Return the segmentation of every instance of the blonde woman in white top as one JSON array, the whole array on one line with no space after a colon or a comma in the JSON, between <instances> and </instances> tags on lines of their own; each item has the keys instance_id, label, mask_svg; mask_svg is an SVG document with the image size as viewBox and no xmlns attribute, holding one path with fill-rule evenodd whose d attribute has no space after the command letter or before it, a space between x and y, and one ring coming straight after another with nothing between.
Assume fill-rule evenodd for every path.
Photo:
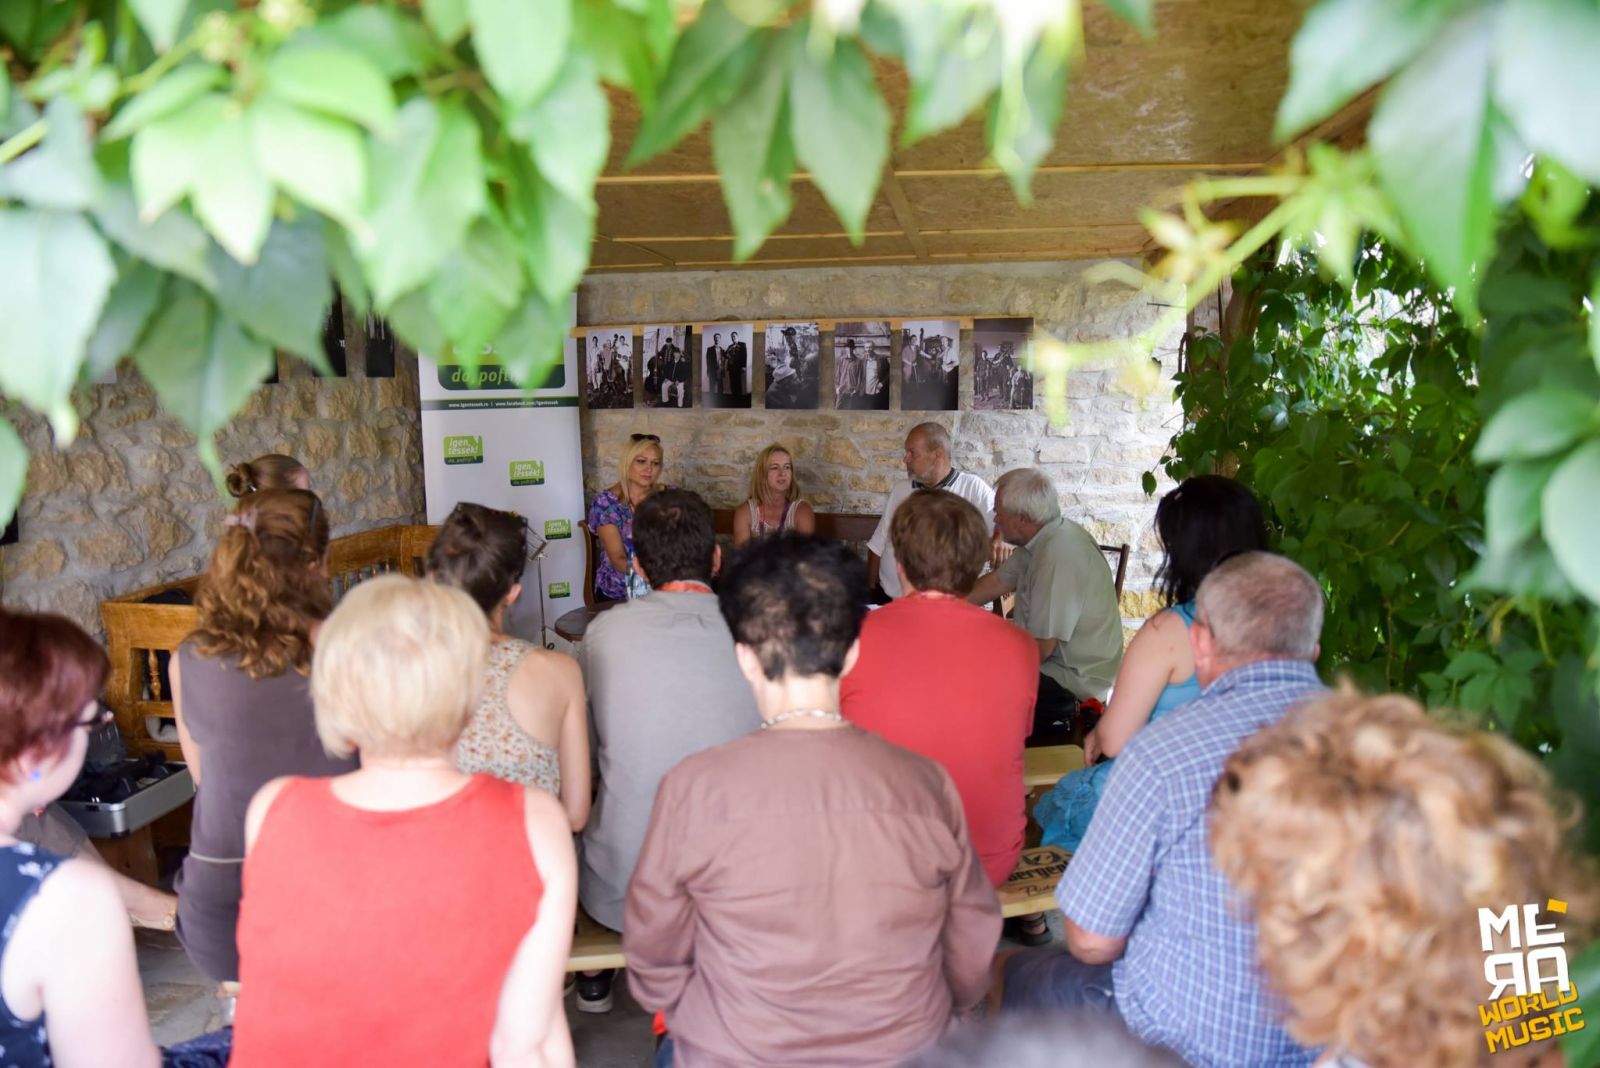
<instances>
[{"instance_id":1,"label":"blonde woman in white top","mask_svg":"<svg viewBox=\"0 0 1600 1068\"><path fill-rule=\"evenodd\" d=\"M734 512L734 547L741 547L753 538L775 532L792 530L802 534L812 534L815 528L815 517L811 505L802 498L794 473L792 455L787 448L774 442L761 451L756 460L751 479L751 496Z\"/></svg>"}]
</instances>

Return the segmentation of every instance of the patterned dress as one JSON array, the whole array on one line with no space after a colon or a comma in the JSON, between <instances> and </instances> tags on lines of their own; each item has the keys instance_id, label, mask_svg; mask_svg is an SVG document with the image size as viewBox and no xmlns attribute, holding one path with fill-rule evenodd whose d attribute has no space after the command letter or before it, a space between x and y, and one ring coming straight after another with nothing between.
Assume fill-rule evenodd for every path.
<instances>
[{"instance_id":1,"label":"patterned dress","mask_svg":"<svg viewBox=\"0 0 1600 1068\"><path fill-rule=\"evenodd\" d=\"M502 638L491 644L484 692L455 749L455 763L462 772L484 773L505 781L536 786L559 798L561 781L557 751L529 735L512 717L507 707L507 690L511 678L523 661L535 647L528 642L513 638Z\"/></svg>"},{"instance_id":2,"label":"patterned dress","mask_svg":"<svg viewBox=\"0 0 1600 1068\"><path fill-rule=\"evenodd\" d=\"M62 862L61 858L25 842L0 848L0 915L3 919L3 930L0 934L0 953L9 942L26 907L34 898L43 882ZM7 1004L0 1000L0 1062L9 1068L48 1068L52 1063L49 1052L43 1015L28 1022L18 1018Z\"/></svg>"},{"instance_id":3,"label":"patterned dress","mask_svg":"<svg viewBox=\"0 0 1600 1068\"><path fill-rule=\"evenodd\" d=\"M634 550L633 533L633 507L608 488L597 494L586 519L591 534L597 537L599 529L607 524L617 527L623 543L625 555L631 558ZM595 588L597 593L606 599L619 601L627 598L627 578L615 569L606 553L600 550L597 554L595 574Z\"/></svg>"}]
</instances>

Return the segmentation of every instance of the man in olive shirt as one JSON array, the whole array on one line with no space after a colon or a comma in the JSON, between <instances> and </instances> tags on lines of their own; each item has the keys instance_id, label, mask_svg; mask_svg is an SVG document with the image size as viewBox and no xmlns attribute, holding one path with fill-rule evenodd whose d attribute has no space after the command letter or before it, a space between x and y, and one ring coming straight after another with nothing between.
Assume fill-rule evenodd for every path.
<instances>
[{"instance_id":1,"label":"man in olive shirt","mask_svg":"<svg viewBox=\"0 0 1600 1068\"><path fill-rule=\"evenodd\" d=\"M1054 485L1041 470L1021 467L1003 474L995 486L995 524L1004 539L1018 548L1008 561L981 579L968 598L979 605L1014 591L1017 596L1014 620L1035 638L1039 649L1040 675L1033 738L1066 729L1079 702L1090 698L1105 701L1120 666L1123 650L1121 617L1111 570L1093 538L1080 526L1062 516Z\"/></svg>"}]
</instances>

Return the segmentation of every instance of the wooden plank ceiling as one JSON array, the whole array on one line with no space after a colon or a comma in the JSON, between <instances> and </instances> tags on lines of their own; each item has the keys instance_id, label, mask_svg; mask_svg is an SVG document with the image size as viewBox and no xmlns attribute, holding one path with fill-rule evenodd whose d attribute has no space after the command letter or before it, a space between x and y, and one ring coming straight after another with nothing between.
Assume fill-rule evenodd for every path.
<instances>
[{"instance_id":1,"label":"wooden plank ceiling","mask_svg":"<svg viewBox=\"0 0 1600 1068\"><path fill-rule=\"evenodd\" d=\"M1145 40L1095 3L1085 10L1086 57L1073 77L1056 145L1035 178L1032 207L1019 206L1006 180L986 164L982 117L908 148L895 148L861 245L853 246L816 188L803 177L796 179L793 215L746 266L761 267L1079 259L1140 255L1149 237L1136 220L1141 207L1168 199L1173 190L1196 175L1257 172L1277 155L1269 136L1276 106L1286 84L1288 44L1302 16L1302 6L1283 0L1160 0L1154 39ZM632 172L621 166L639 118L631 98L613 95L613 154L596 192L600 210L592 271L732 269L731 229L704 129ZM907 89L903 72L884 64L878 79L898 116Z\"/></svg>"}]
</instances>

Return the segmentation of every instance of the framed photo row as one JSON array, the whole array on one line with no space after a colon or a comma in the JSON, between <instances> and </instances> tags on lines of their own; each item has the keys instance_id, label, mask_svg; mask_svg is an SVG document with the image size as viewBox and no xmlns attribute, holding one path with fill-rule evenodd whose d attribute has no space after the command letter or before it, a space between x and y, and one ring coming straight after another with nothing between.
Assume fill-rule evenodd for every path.
<instances>
[{"instance_id":1,"label":"framed photo row","mask_svg":"<svg viewBox=\"0 0 1600 1068\"><path fill-rule=\"evenodd\" d=\"M759 375L761 405L770 410L890 410L893 396L903 411L955 411L960 407L962 377L972 374L971 408L982 410L1031 410L1034 400L1030 318L728 322L583 328L584 402L589 409L646 408L689 409L697 403L706 408L754 408ZM972 360L963 368L961 334L970 322Z\"/></svg>"}]
</instances>

